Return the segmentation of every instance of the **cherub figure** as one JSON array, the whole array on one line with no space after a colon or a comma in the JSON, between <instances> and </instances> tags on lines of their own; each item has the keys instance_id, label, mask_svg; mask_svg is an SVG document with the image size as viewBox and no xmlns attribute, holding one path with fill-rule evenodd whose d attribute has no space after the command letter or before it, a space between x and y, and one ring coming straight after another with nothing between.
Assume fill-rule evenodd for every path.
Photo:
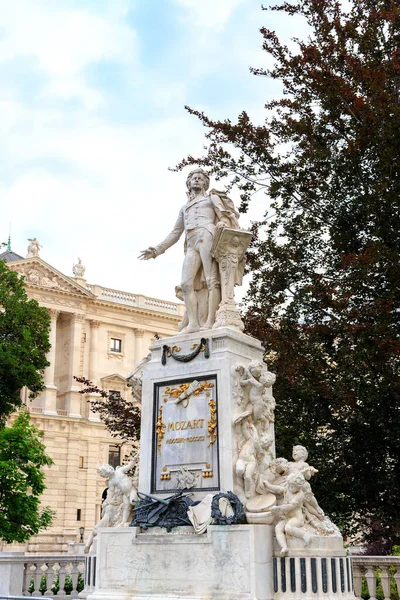
<instances>
[{"instance_id":1,"label":"cherub figure","mask_svg":"<svg viewBox=\"0 0 400 600\"><path fill-rule=\"evenodd\" d=\"M306 461L308 457L308 453L307 449L303 446L299 445L294 445L292 452L293 461L289 462L289 468L288 473L289 475L294 474L299 472L303 473L306 480L310 480L312 476L318 472L318 470L308 464Z\"/></svg>"},{"instance_id":2,"label":"cherub figure","mask_svg":"<svg viewBox=\"0 0 400 600\"><path fill-rule=\"evenodd\" d=\"M283 486L286 484L289 465L288 461L284 458L279 457L272 460L267 470L261 471L258 479L256 491L259 494L265 494L267 491L276 494L276 488L273 486Z\"/></svg>"},{"instance_id":3,"label":"cherub figure","mask_svg":"<svg viewBox=\"0 0 400 600\"><path fill-rule=\"evenodd\" d=\"M105 500L102 507L101 519L94 527L87 540L84 550L85 554L89 552L94 540L98 533L98 529L102 527L117 527L121 521L124 505L122 492L118 489L115 489L113 493L109 489Z\"/></svg>"},{"instance_id":4,"label":"cherub figure","mask_svg":"<svg viewBox=\"0 0 400 600\"><path fill-rule=\"evenodd\" d=\"M114 494L117 489L122 493L122 499L124 507L120 527L128 526L131 520L131 514L132 504L137 501L137 490L132 479L126 474L136 466L138 459L138 454L130 462L123 466L117 467L115 468L108 464L101 465L98 470L99 474L103 477L108 478L108 493Z\"/></svg>"},{"instance_id":5,"label":"cherub figure","mask_svg":"<svg viewBox=\"0 0 400 600\"><path fill-rule=\"evenodd\" d=\"M294 460L289 462L284 459L276 459L276 462L280 460L285 461L286 465L285 475L279 483L268 479L264 479L262 483L268 490L278 496L283 493L282 490L286 486L290 478L300 473L304 478L304 482L302 489L304 496L304 512L308 522L316 529L320 530L328 528L321 522L326 519L324 512L318 503L308 480L319 471L305 462L308 457L308 452L305 447L298 445L293 447L293 451L292 455Z\"/></svg>"},{"instance_id":6,"label":"cherub figure","mask_svg":"<svg viewBox=\"0 0 400 600\"><path fill-rule=\"evenodd\" d=\"M269 449L274 439L266 433L259 435L255 426L246 419L242 423L242 434L245 441L239 452L239 455L236 464L236 472L239 477L243 478L244 484L244 488L246 499L255 495L255 476L259 461Z\"/></svg>"},{"instance_id":7,"label":"cherub figure","mask_svg":"<svg viewBox=\"0 0 400 600\"><path fill-rule=\"evenodd\" d=\"M273 412L275 407L275 403L274 399L269 397L267 389L272 386L276 378L274 374L269 372L266 366L261 360L252 360L246 369L240 366L236 368L240 375L240 386L247 392L246 397L251 408L253 420L257 427L258 431L264 431L269 427L269 423L273 420Z\"/></svg>"},{"instance_id":8,"label":"cherub figure","mask_svg":"<svg viewBox=\"0 0 400 600\"><path fill-rule=\"evenodd\" d=\"M303 489L304 483L306 483L304 476L300 472L289 476L287 482L287 486L281 486L280 493L284 495L283 503L272 507L270 511L279 514L279 520L275 528L276 539L281 548L281 556L288 554L287 540L286 535L302 539L306 545L310 542L311 537L305 528L305 521L303 511L305 500L305 495Z\"/></svg>"}]
</instances>

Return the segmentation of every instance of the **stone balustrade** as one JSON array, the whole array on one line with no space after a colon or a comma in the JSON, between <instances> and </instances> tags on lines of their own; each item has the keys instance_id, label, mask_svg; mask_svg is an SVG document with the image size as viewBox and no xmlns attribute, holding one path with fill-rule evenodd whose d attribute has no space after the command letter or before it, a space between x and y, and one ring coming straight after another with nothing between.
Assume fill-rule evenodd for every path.
<instances>
[{"instance_id":1,"label":"stone balustrade","mask_svg":"<svg viewBox=\"0 0 400 600\"><path fill-rule=\"evenodd\" d=\"M0 553L0 599L18 599L28 597L36 598L41 597L70 600L81 598L94 591L95 583L96 557L91 555L86 556L80 555L57 554L49 555L25 555L21 553ZM391 585L396 587L400 592L400 557L392 556L367 556L353 555L352 560L355 597L361 598L363 581L366 585L363 591L368 593L370 600L376 600L377 584L380 578L384 599L390 600ZM79 593L78 583L79 573L83 579L87 579L85 591Z\"/></svg>"},{"instance_id":2,"label":"stone balustrade","mask_svg":"<svg viewBox=\"0 0 400 600\"><path fill-rule=\"evenodd\" d=\"M50 555L46 554L25 555L21 553L0 553L0 598L44 597L53 599L60 598L67 600L78 599L80 590L82 590L85 573L85 556L81 555L57 554Z\"/></svg>"},{"instance_id":3,"label":"stone balustrade","mask_svg":"<svg viewBox=\"0 0 400 600\"><path fill-rule=\"evenodd\" d=\"M122 291L104 287L97 285L88 284L87 289L93 293L98 298L104 300L110 300L115 303L118 303L139 308L165 312L179 316L183 316L184 311L184 307L182 304L166 301L137 294L133 294Z\"/></svg>"},{"instance_id":4,"label":"stone balustrade","mask_svg":"<svg viewBox=\"0 0 400 600\"><path fill-rule=\"evenodd\" d=\"M353 570L354 589L356 597L361 598L363 580L365 581L368 591L371 600L376 600L376 595L378 576L380 577L384 599L390 600L390 592L391 584L397 586L397 591L400 592L400 556L365 556L356 555L352 556Z\"/></svg>"}]
</instances>

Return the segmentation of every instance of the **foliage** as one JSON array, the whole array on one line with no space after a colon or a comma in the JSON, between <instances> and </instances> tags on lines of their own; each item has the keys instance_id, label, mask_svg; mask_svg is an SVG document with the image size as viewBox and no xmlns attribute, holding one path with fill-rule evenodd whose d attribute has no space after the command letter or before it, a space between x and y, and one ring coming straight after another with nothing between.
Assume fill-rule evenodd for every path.
<instances>
[{"instance_id":1,"label":"foliage","mask_svg":"<svg viewBox=\"0 0 400 600\"><path fill-rule=\"evenodd\" d=\"M71 576L67 574L65 577L64 589L65 595L70 595L74 591L73 586L73 581ZM47 575L45 574L41 575L39 590L41 595L45 595L45 593L48 589ZM83 591L85 583L82 575L79 571L77 582L76 592L79 593ZM55 595L57 595L59 591L60 587L59 580L59 575L54 580L51 588L51 592ZM28 590L31 595L34 591L34 581L33 577L30 581Z\"/></svg>"},{"instance_id":2,"label":"foliage","mask_svg":"<svg viewBox=\"0 0 400 600\"><path fill-rule=\"evenodd\" d=\"M207 151L202 158L188 157L177 168L196 164L210 169L217 179L228 177L231 186L238 186L242 201L241 210L246 211L253 194L262 189L267 196L265 217L253 225L254 236L247 267L253 277L245 303L247 332L263 340L269 365L279 374L274 391L277 399L277 453L289 457L292 444L301 442L310 449L310 460L321 472L312 484L320 503L347 534L362 530L368 539L386 539L388 550L400 536L400 455L397 447L400 434L399 325L400 163L400 5L394 0L354 0L344 7L334 0L300 0L271 7L291 18L302 20L309 26L310 38L283 45L274 31L262 27L263 47L274 63L270 69L251 69L254 75L282 81L283 98L266 103L266 122L254 125L244 111L235 122L213 120L201 112L188 108L206 126Z\"/></svg>"},{"instance_id":3,"label":"foliage","mask_svg":"<svg viewBox=\"0 0 400 600\"><path fill-rule=\"evenodd\" d=\"M21 388L25 386L30 390L30 398L34 398L44 387L41 374L48 364L46 355L50 348L49 337L50 318L46 309L39 306L35 299L29 300L24 289L24 281L18 277L18 274L10 270L4 262L0 260L0 425L4 423L7 416L17 407L21 405L20 392Z\"/></svg>"},{"instance_id":4,"label":"foliage","mask_svg":"<svg viewBox=\"0 0 400 600\"><path fill-rule=\"evenodd\" d=\"M21 412L10 427L0 427L0 538L8 543L13 541L20 542L25 541L50 525L54 514L49 508L40 508L40 496L45 489L44 480L44 474L40 468L54 464L45 451L45 447L41 441L43 434L34 427L27 412Z\"/></svg>"},{"instance_id":5,"label":"foliage","mask_svg":"<svg viewBox=\"0 0 400 600\"><path fill-rule=\"evenodd\" d=\"M101 419L113 437L117 437L131 441L137 441L140 437L140 418L141 412L140 407L114 394L97 387L89 380L85 378L73 377L77 382L82 383L85 387L79 392L82 394L98 394L96 398L89 400L90 405L93 411L98 413Z\"/></svg>"}]
</instances>

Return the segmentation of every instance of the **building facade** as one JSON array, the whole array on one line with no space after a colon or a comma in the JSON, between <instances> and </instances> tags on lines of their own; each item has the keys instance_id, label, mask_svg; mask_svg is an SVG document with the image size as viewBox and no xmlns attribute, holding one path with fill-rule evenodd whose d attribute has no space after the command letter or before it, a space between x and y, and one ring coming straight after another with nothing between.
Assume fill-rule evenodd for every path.
<instances>
[{"instance_id":1,"label":"building facade","mask_svg":"<svg viewBox=\"0 0 400 600\"><path fill-rule=\"evenodd\" d=\"M130 444L111 437L95 413L91 410L88 397L79 393L82 387L74 380L74 376L90 379L97 386L121 395L125 399L132 397L125 378L136 363L144 357L154 336L167 337L174 334L183 316L183 305L90 284L84 279L84 268L80 261L73 267L74 277L66 276L40 258L38 245L32 252L31 243L26 259L9 250L0 255L0 259L5 260L10 268L24 276L27 294L48 309L51 319L49 365L44 375L46 389L30 403L27 390L22 390L23 399L35 425L44 432L44 443L55 464L46 469L46 489L41 503L55 510L57 515L51 528L32 538L24 547L4 545L0 550L25 550L31 552L64 552L69 544L78 542L83 528L85 538L99 518L105 482L97 473L97 468L101 463L121 464L132 448Z\"/></svg>"}]
</instances>

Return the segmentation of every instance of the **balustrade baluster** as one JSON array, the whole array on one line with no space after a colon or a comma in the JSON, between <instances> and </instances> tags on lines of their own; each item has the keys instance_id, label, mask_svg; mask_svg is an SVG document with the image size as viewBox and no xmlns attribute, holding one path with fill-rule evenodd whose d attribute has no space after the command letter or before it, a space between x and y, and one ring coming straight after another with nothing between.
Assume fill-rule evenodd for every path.
<instances>
[{"instance_id":1,"label":"balustrade baluster","mask_svg":"<svg viewBox=\"0 0 400 600\"><path fill-rule=\"evenodd\" d=\"M376 567L368 566L365 575L368 587L369 594L370 596L370 600L376 600L376 592L377 578L375 570L376 570Z\"/></svg>"},{"instance_id":2,"label":"balustrade baluster","mask_svg":"<svg viewBox=\"0 0 400 600\"><path fill-rule=\"evenodd\" d=\"M362 582L363 576L365 572L365 569L358 565L353 565L353 572L354 592L356 597L360 599L361 598L362 586Z\"/></svg>"},{"instance_id":3,"label":"balustrade baluster","mask_svg":"<svg viewBox=\"0 0 400 600\"><path fill-rule=\"evenodd\" d=\"M390 600L390 581L391 575L390 577L389 567L383 566L385 567L380 567L380 573L383 591L384 593L384 599L386 600Z\"/></svg>"},{"instance_id":4,"label":"balustrade baluster","mask_svg":"<svg viewBox=\"0 0 400 600\"><path fill-rule=\"evenodd\" d=\"M48 582L47 573L48 569L48 565L45 563L43 563L40 567L41 575L40 573L39 589L39 591L42 586L42 580L44 575L45 579L46 585L46 589L45 592L47 590Z\"/></svg>"},{"instance_id":5,"label":"balustrade baluster","mask_svg":"<svg viewBox=\"0 0 400 600\"><path fill-rule=\"evenodd\" d=\"M394 575L394 579L397 587L397 591L400 596L400 569L398 566Z\"/></svg>"},{"instance_id":6,"label":"balustrade baluster","mask_svg":"<svg viewBox=\"0 0 400 600\"><path fill-rule=\"evenodd\" d=\"M66 572L65 565L60 564L59 577L59 589L56 595L57 599L59 597L65 598L66 594L64 589L65 583Z\"/></svg>"},{"instance_id":7,"label":"balustrade baluster","mask_svg":"<svg viewBox=\"0 0 400 600\"><path fill-rule=\"evenodd\" d=\"M76 594L78 579L78 562L76 559L73 563L73 567L71 572L71 576L73 588L72 595Z\"/></svg>"},{"instance_id":8,"label":"balustrade baluster","mask_svg":"<svg viewBox=\"0 0 400 600\"><path fill-rule=\"evenodd\" d=\"M53 598L54 594L52 590L56 582L58 575L59 567L58 563L55 563L48 572L47 581L47 589L44 595L45 597L49 597Z\"/></svg>"},{"instance_id":9,"label":"balustrade baluster","mask_svg":"<svg viewBox=\"0 0 400 600\"><path fill-rule=\"evenodd\" d=\"M40 591L39 592L41 575L42 573L37 563L36 565L32 565L31 569L33 576L33 581L34 589L32 593L32 595L39 595Z\"/></svg>"}]
</instances>

